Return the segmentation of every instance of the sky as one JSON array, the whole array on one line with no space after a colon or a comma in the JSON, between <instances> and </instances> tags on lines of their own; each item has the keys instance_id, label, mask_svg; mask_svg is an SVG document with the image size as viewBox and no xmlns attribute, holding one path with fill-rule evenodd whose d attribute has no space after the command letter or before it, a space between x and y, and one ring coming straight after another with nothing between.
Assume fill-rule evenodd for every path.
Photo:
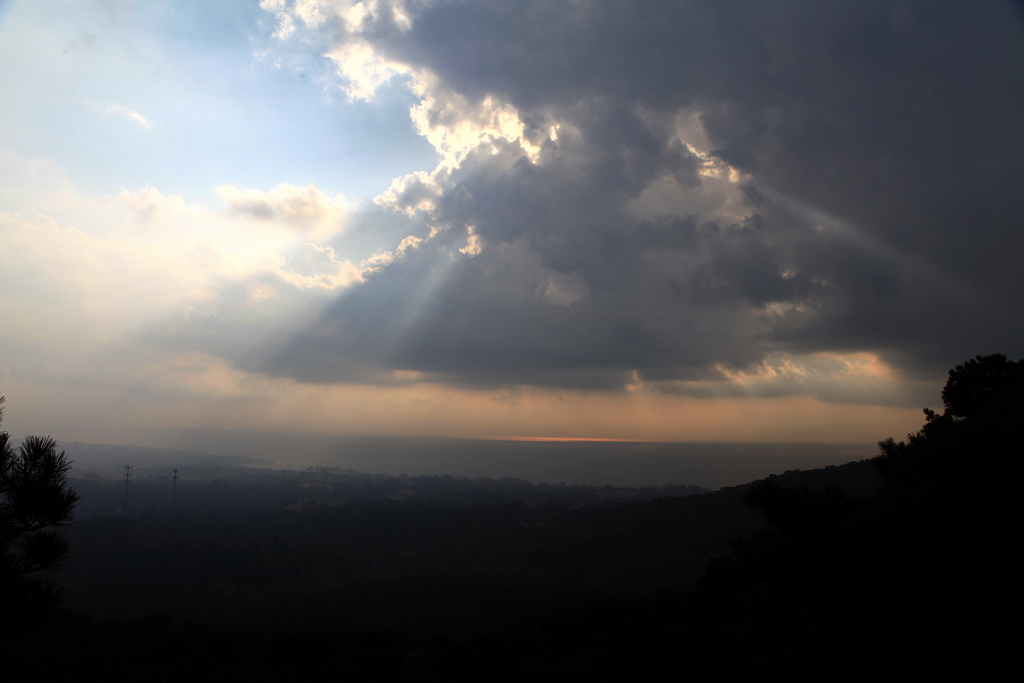
<instances>
[{"instance_id":1,"label":"sky","mask_svg":"<svg viewBox=\"0 0 1024 683\"><path fill-rule=\"evenodd\" d=\"M641 441L870 443L918 429L924 406L936 407L948 368L977 354L1024 356L1024 10L1015 2L746 1L236 0L220 1L0 0L0 394L7 396L4 429L90 442L125 443L166 430L226 430L480 438L628 439Z\"/></svg>"}]
</instances>

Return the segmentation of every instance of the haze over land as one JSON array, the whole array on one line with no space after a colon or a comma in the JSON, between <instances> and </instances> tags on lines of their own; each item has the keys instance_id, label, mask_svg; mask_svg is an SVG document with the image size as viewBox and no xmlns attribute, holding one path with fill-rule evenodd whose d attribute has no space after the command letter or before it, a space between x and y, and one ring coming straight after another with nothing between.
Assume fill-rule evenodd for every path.
<instances>
[{"instance_id":1,"label":"haze over land","mask_svg":"<svg viewBox=\"0 0 1024 683\"><path fill-rule=\"evenodd\" d=\"M397 437L471 440L486 459L515 449L503 437L625 439L639 442L842 444L852 449L919 428L921 406L935 406L947 369L977 353L1024 355L1024 15L1018 2L499 2L320 0L207 3L0 2L0 392L8 398L4 429L62 440L218 451L211 445L237 438L253 455L279 462L290 450L255 453L295 432L309 443L337 438ZM458 457L422 451L424 471L458 467ZM593 446L595 479L608 444Z\"/></svg>"},{"instance_id":2,"label":"haze over land","mask_svg":"<svg viewBox=\"0 0 1024 683\"><path fill-rule=\"evenodd\" d=\"M217 433L171 433L165 437L190 438L190 442L204 444L210 451L86 444L78 442L60 444L73 461L72 477L80 477L88 474L115 481L122 477L124 464L131 463L137 474L143 472L166 478L172 468L180 468L182 477L236 476L235 468L300 470L330 468L398 476L447 475L472 478L514 478L537 482L631 487L685 484L711 489L734 486L787 470L820 468L868 458L878 449L874 444L773 444L622 442L502 442L462 439L298 435L287 433Z\"/></svg>"}]
</instances>

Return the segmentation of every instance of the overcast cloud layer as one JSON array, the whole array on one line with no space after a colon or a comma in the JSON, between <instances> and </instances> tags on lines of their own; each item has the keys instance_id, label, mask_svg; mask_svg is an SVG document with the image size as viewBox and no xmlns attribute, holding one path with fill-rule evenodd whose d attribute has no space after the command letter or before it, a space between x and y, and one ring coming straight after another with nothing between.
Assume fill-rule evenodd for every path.
<instances>
[{"instance_id":1,"label":"overcast cloud layer","mask_svg":"<svg viewBox=\"0 0 1024 683\"><path fill-rule=\"evenodd\" d=\"M1024 327L1024 231L1024 41L1020 14L1012 3L912 2L419 2L263 1L277 19L276 41L320 41L348 96L371 99L380 83L404 83L419 99L412 120L444 157L438 167L398 179L376 201L383 209L410 216L412 240L361 283L346 290L302 331L266 354L238 360L248 369L310 382L390 381L399 376L470 385L530 384L590 388L646 387L697 394L744 372L783 372L779 358L822 353L871 353L910 376L935 376L967 356L998 351L1021 356ZM775 381L770 391L827 394L808 385L806 362L795 386Z\"/></svg>"}]
</instances>

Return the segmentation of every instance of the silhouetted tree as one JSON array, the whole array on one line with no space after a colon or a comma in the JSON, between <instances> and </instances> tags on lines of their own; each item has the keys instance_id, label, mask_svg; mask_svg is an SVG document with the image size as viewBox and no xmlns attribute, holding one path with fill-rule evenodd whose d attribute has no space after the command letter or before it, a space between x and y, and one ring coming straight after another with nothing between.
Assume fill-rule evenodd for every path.
<instances>
[{"instance_id":1,"label":"silhouetted tree","mask_svg":"<svg viewBox=\"0 0 1024 683\"><path fill-rule=\"evenodd\" d=\"M736 678L778 678L783 670L789 680L803 677L790 672L798 661L819 677L817 666L842 662L848 680L926 678L937 673L946 678L986 678L986 668L1013 652L1013 633L1000 618L1018 581L1012 539L1018 513L1021 415L1024 411L1024 363L998 354L976 357L952 369L942 394L944 412L925 409L926 423L904 441L881 440L879 455L870 462L882 478L882 487L864 499L851 498L834 489L789 488L770 478L752 486L743 499L763 513L768 526L753 536L734 543L735 557L712 562L698 589L708 607L706 631L715 643L743 643L749 658L738 665Z\"/></svg>"},{"instance_id":2,"label":"silhouetted tree","mask_svg":"<svg viewBox=\"0 0 1024 683\"><path fill-rule=\"evenodd\" d=\"M69 544L61 530L71 523L78 495L66 485L70 464L64 451L58 453L55 441L49 437L29 436L15 452L10 443L10 434L0 431L0 601L4 606L5 619L10 626L10 616L21 613L27 615L38 614L58 606L63 600L62 588L37 576L37 572L54 570L66 558Z\"/></svg>"},{"instance_id":3,"label":"silhouetted tree","mask_svg":"<svg viewBox=\"0 0 1024 683\"><path fill-rule=\"evenodd\" d=\"M1015 403L1020 404L1024 366L1019 362L1010 361L1003 354L993 354L988 356L979 355L956 367L949 371L949 378L942 392L942 400L945 407L945 415L957 418L967 418L982 408L1001 410Z\"/></svg>"},{"instance_id":4,"label":"silhouetted tree","mask_svg":"<svg viewBox=\"0 0 1024 683\"><path fill-rule=\"evenodd\" d=\"M943 414L925 408L926 424L915 434L909 434L907 440L898 442L891 438L879 442L880 454L873 462L879 473L891 483L898 486L962 496L969 487L982 497L985 508L998 499L991 495L996 490L1001 491L1016 480L1012 472L1020 456L1018 421L1024 406L1024 361L1010 361L1002 353L979 356L953 368L942 392Z\"/></svg>"}]
</instances>

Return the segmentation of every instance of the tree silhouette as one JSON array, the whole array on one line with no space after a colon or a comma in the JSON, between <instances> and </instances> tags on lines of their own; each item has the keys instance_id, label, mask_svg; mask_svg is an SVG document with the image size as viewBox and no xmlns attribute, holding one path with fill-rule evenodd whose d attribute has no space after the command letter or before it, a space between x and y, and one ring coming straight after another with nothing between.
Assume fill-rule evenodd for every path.
<instances>
[{"instance_id":1,"label":"tree silhouette","mask_svg":"<svg viewBox=\"0 0 1024 683\"><path fill-rule=\"evenodd\" d=\"M1024 363L997 354L976 357L952 368L942 394L944 412L925 410L926 423L902 442L891 438L879 442L880 454L869 462L883 480L874 494L857 499L830 488L785 487L773 477L751 486L743 499L763 513L767 526L752 536L734 542L735 556L712 561L698 588L705 621L691 633L708 639L707 650L727 644L718 660L735 657L734 672L720 674L719 679L818 680L824 667L842 667L843 675L829 668L830 676L842 680L936 678L944 680L982 678L1014 652L1016 632L1003 626L1019 578L1013 539L1019 515L1020 416L1024 411Z\"/></svg>"},{"instance_id":2,"label":"tree silhouette","mask_svg":"<svg viewBox=\"0 0 1024 683\"><path fill-rule=\"evenodd\" d=\"M967 418L983 408L998 409L1006 408L1008 404L1020 404L1021 394L1022 366L1020 362L1009 361L1003 354L994 354L987 356L979 355L959 365L949 371L949 378L942 392L942 398L945 409L945 414L957 418Z\"/></svg>"},{"instance_id":3,"label":"tree silhouette","mask_svg":"<svg viewBox=\"0 0 1024 683\"><path fill-rule=\"evenodd\" d=\"M880 454L873 462L878 472L890 483L901 487L925 490L938 494L964 496L967 489L982 493L982 507L989 507L994 501L1003 500L995 492L1004 493L1016 480L1014 469L1020 454L1018 421L1024 405L1024 361L1013 361L1000 354L972 358L949 371L949 377L942 392L943 414L925 408L926 422L920 431L899 442L891 438L879 442Z\"/></svg>"},{"instance_id":4,"label":"tree silhouette","mask_svg":"<svg viewBox=\"0 0 1024 683\"><path fill-rule=\"evenodd\" d=\"M55 441L49 437L29 436L15 452L11 444L9 432L0 432L0 601L4 606L5 616L20 614L28 616L49 611L64 602L63 588L51 581L45 581L36 574L41 571L51 571L59 566L67 555L69 544L61 530L72 522L74 509L79 497L67 484L67 474L71 464L63 450L58 453Z\"/></svg>"}]
</instances>

